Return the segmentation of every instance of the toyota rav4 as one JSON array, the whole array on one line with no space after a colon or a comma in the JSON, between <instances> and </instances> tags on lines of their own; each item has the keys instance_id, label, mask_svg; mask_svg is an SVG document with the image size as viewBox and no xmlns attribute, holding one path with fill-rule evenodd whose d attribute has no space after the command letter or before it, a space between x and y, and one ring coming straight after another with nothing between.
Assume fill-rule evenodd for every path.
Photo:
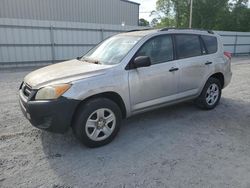
<instances>
[{"instance_id":1,"label":"toyota rav4","mask_svg":"<svg viewBox=\"0 0 250 188\"><path fill-rule=\"evenodd\" d=\"M37 128L54 132L64 132L71 127L77 138L88 147L96 147L104 145L112 141L119 131L122 118L126 118L139 113L188 100L193 100L200 108L208 110L215 108L220 100L222 89L228 85L231 79L231 58L230 53L224 52L222 43L219 36L211 31L187 29L166 29L127 32L113 36L105 40L92 49L82 57L45 67L32 72L25 77L19 89L20 103L23 114Z\"/></svg>"}]
</instances>

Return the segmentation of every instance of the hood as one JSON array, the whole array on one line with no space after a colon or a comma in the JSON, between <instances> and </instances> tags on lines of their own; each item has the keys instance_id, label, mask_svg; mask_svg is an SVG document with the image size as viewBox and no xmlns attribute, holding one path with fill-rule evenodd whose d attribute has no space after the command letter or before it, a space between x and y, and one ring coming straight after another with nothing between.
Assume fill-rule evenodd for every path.
<instances>
[{"instance_id":1,"label":"hood","mask_svg":"<svg viewBox=\"0 0 250 188\"><path fill-rule=\"evenodd\" d=\"M105 70L111 67L110 65L104 65L89 63L81 61L74 59L75 60L64 61L66 62L59 63L42 68L34 71L30 73L24 78L24 82L31 86L34 89L38 89L39 87L51 84L63 83L67 83L76 80L93 76L102 75L100 74L105 74Z\"/></svg>"}]
</instances>

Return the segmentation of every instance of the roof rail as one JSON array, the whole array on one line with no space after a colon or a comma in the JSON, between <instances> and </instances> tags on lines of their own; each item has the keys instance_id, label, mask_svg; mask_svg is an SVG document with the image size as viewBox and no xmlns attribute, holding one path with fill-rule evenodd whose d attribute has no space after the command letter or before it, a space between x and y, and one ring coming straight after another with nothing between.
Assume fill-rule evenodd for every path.
<instances>
[{"instance_id":1,"label":"roof rail","mask_svg":"<svg viewBox=\"0 0 250 188\"><path fill-rule=\"evenodd\" d=\"M215 33L211 30L202 29L196 28L163 28L158 31L161 31L176 30L192 30L205 31L209 33L209 34L213 34Z\"/></svg>"},{"instance_id":2,"label":"roof rail","mask_svg":"<svg viewBox=\"0 0 250 188\"><path fill-rule=\"evenodd\" d=\"M126 31L124 32L130 32L141 31L152 30L152 28L147 28L143 29L137 29Z\"/></svg>"},{"instance_id":3,"label":"roof rail","mask_svg":"<svg viewBox=\"0 0 250 188\"><path fill-rule=\"evenodd\" d=\"M170 27L165 27L167 28L163 28L158 31L167 31L172 29L176 29L178 28Z\"/></svg>"}]
</instances>

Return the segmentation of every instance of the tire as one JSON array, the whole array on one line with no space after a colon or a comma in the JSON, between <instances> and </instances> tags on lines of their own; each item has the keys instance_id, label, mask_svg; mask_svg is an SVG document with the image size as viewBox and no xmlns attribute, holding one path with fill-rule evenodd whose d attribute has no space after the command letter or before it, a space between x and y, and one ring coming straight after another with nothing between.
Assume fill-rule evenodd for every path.
<instances>
[{"instance_id":1,"label":"tire","mask_svg":"<svg viewBox=\"0 0 250 188\"><path fill-rule=\"evenodd\" d=\"M215 108L218 104L220 100L221 96L221 91L222 89L221 84L219 80L215 78L209 78L206 83L199 97L195 100L195 104L202 109L206 110L210 110Z\"/></svg>"},{"instance_id":2,"label":"tire","mask_svg":"<svg viewBox=\"0 0 250 188\"><path fill-rule=\"evenodd\" d=\"M122 114L120 109L116 103L106 98L94 98L81 105L77 111L72 127L74 133L78 140L86 146L91 148L95 147L99 147L105 145L109 143L114 139L118 132L120 128L122 118Z\"/></svg>"}]
</instances>

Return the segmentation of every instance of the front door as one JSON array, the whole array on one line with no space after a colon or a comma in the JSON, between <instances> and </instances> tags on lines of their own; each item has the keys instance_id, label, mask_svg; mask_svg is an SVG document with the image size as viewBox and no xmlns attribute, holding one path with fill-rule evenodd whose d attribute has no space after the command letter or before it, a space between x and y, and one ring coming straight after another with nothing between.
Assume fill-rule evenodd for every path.
<instances>
[{"instance_id":1,"label":"front door","mask_svg":"<svg viewBox=\"0 0 250 188\"><path fill-rule=\"evenodd\" d=\"M172 100L177 92L178 80L179 76L178 72L178 68L174 60L173 46L172 39L171 35L161 35L148 40L138 51L134 57L142 56L146 56L150 57L152 65L148 67L145 67L129 70L129 77L130 95L132 111L135 112L152 106L161 104L170 100Z\"/></svg>"}]
</instances>

